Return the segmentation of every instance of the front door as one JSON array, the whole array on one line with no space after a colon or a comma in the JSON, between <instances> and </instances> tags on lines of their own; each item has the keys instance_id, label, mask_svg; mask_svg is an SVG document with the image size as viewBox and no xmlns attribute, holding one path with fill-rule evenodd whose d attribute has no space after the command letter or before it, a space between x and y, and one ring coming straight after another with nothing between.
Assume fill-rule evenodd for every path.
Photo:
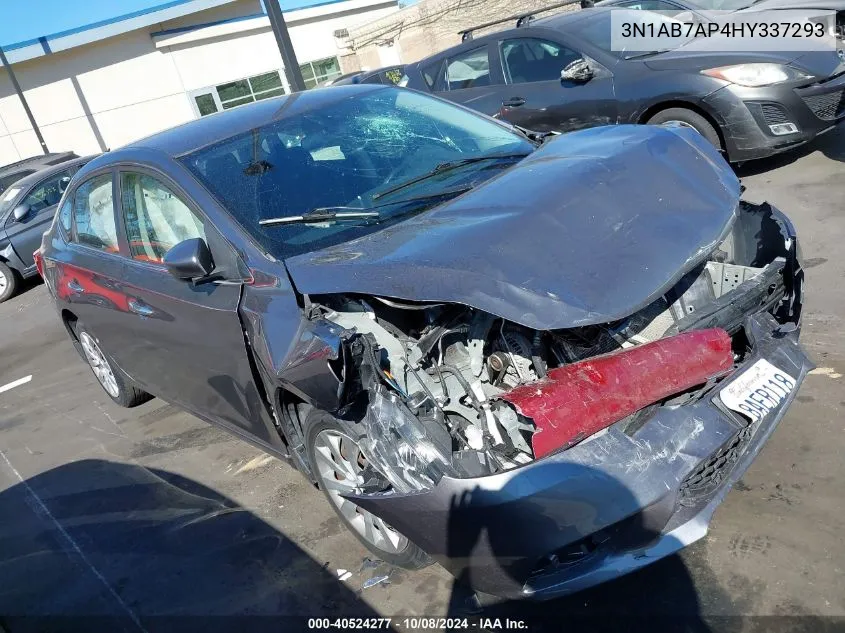
<instances>
[{"instance_id":1,"label":"front door","mask_svg":"<svg viewBox=\"0 0 845 633\"><path fill-rule=\"evenodd\" d=\"M546 39L525 37L505 40L500 43L500 54L508 90L501 104L501 117L514 124L539 132L564 131L617 123L617 109L611 73L594 61L589 60L594 70L593 78L585 82L574 82L561 79L561 71L572 62L582 58L581 53L560 43Z\"/></svg>"},{"instance_id":2,"label":"front door","mask_svg":"<svg viewBox=\"0 0 845 633\"><path fill-rule=\"evenodd\" d=\"M65 184L72 174L71 170L62 170L33 187L21 202L29 207L28 214L18 220L11 214L7 220L6 230L15 251L25 266L26 273L34 269L33 252L40 247L42 235L47 229L52 221Z\"/></svg>"},{"instance_id":3,"label":"front door","mask_svg":"<svg viewBox=\"0 0 845 633\"><path fill-rule=\"evenodd\" d=\"M119 177L121 208L129 252L124 277L127 295L127 335L132 338L122 359L125 369L143 388L204 418L238 432L244 432L272 445L279 445L278 435L264 405L251 368L238 311L242 287L236 282L195 284L172 277L163 265L164 254L175 244L190 238L202 238L207 242L218 265L233 254L224 251L229 248L216 230L174 185L158 175L141 171L122 171Z\"/></svg>"}]
</instances>

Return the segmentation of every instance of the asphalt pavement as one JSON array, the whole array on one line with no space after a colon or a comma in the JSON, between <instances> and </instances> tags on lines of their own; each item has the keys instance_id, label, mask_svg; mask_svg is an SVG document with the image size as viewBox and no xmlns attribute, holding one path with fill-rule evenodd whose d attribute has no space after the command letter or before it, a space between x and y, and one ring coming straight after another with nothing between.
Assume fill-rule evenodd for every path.
<instances>
[{"instance_id":1,"label":"asphalt pavement","mask_svg":"<svg viewBox=\"0 0 845 633\"><path fill-rule=\"evenodd\" d=\"M285 630L284 615L389 616L478 613L467 592L437 565L412 574L369 560L367 551L342 526L319 492L288 466L157 399L130 411L113 406L72 347L42 284L32 281L25 292L0 307L0 628L12 633L41 630L155 631L170 628L182 630ZM845 130L838 130L793 153L739 167L749 201L768 200L789 214L797 226L807 269L803 343L818 367L806 380L791 410L766 447L717 512L708 538L641 572L572 597L543 604L494 604L481 614L557 618L562 623L593 617L685 618L698 630L739 630L752 624L763 630L781 623L817 631L845 614L845 549L843 545L845 420ZM235 616L258 616L245 629Z\"/></svg>"}]
</instances>

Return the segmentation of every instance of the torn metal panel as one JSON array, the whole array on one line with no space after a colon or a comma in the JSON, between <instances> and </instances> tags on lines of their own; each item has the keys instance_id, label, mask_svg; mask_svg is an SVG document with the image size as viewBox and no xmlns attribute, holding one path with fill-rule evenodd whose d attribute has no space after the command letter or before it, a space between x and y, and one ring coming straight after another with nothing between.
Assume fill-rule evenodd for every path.
<instances>
[{"instance_id":1,"label":"torn metal panel","mask_svg":"<svg viewBox=\"0 0 845 633\"><path fill-rule=\"evenodd\" d=\"M798 388L776 410L756 425L739 458L716 491L692 505L677 504L681 483L701 463L737 434L743 423L723 409L715 394L681 406L660 408L630 437L621 428L623 421L575 446L515 469L487 477L456 479L445 475L432 490L407 494L352 496L354 502L384 519L452 571L482 591L499 595L547 598L582 589L623 573L614 566L621 560L626 571L656 560L703 536L716 505L748 465L779 422ZM813 366L797 344L797 331L781 336L778 322L766 313L749 318L746 328L754 350L746 359L743 368L764 357L800 381ZM612 539L591 558L573 567L554 570L545 575L531 576L539 559L548 554L614 527L634 534L631 541ZM643 533L651 535L652 546L642 544ZM672 547L677 537L687 540Z\"/></svg>"},{"instance_id":2,"label":"torn metal panel","mask_svg":"<svg viewBox=\"0 0 845 633\"><path fill-rule=\"evenodd\" d=\"M355 292L422 301L444 301L462 303L534 329L548 330L611 322L631 315L667 292L689 270L704 259L727 235L739 200L739 182L729 167L709 143L690 129L637 126L618 126L574 132L550 141L514 167L450 202L364 237L326 249L284 260L299 291L311 294Z\"/></svg>"},{"instance_id":3,"label":"torn metal panel","mask_svg":"<svg viewBox=\"0 0 845 633\"><path fill-rule=\"evenodd\" d=\"M720 328L686 333L553 369L545 379L525 384L499 396L514 405L521 414L532 419L538 428L532 437L534 456L538 458L590 436L617 421L669 396L705 383L709 379L727 372L733 365L730 336Z\"/></svg>"}]
</instances>

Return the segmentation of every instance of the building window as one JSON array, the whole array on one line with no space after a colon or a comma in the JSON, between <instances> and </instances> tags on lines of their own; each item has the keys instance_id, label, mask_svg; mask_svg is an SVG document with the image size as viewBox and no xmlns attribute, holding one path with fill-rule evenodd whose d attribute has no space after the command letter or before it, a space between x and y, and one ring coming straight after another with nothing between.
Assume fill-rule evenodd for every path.
<instances>
[{"instance_id":1,"label":"building window","mask_svg":"<svg viewBox=\"0 0 845 633\"><path fill-rule=\"evenodd\" d=\"M223 110L260 100L285 94L285 90L279 71L272 71L267 73L222 84L209 88L193 92L191 95L194 107L199 116L205 116Z\"/></svg>"},{"instance_id":2,"label":"building window","mask_svg":"<svg viewBox=\"0 0 845 633\"><path fill-rule=\"evenodd\" d=\"M300 70L307 88L312 88L334 78L338 77L342 74L337 57L332 57L310 62L300 65Z\"/></svg>"}]
</instances>

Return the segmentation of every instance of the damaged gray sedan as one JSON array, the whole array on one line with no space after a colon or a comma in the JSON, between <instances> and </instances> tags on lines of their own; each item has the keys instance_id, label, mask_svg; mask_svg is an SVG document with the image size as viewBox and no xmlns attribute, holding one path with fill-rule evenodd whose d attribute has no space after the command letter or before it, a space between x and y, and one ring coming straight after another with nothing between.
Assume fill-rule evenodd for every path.
<instances>
[{"instance_id":1,"label":"damaged gray sedan","mask_svg":"<svg viewBox=\"0 0 845 633\"><path fill-rule=\"evenodd\" d=\"M343 522L377 557L415 569L435 560L480 591L501 595L546 598L582 589L649 564L704 536L715 508L749 465L785 413L811 364L798 345L803 277L794 227L778 209L740 201L740 184L713 146L689 129L636 126L596 128L548 140L411 90L349 85L268 100L190 123L96 158L75 176L36 258L71 338L112 400L129 407L157 395L291 463L321 488Z\"/></svg>"}]
</instances>

